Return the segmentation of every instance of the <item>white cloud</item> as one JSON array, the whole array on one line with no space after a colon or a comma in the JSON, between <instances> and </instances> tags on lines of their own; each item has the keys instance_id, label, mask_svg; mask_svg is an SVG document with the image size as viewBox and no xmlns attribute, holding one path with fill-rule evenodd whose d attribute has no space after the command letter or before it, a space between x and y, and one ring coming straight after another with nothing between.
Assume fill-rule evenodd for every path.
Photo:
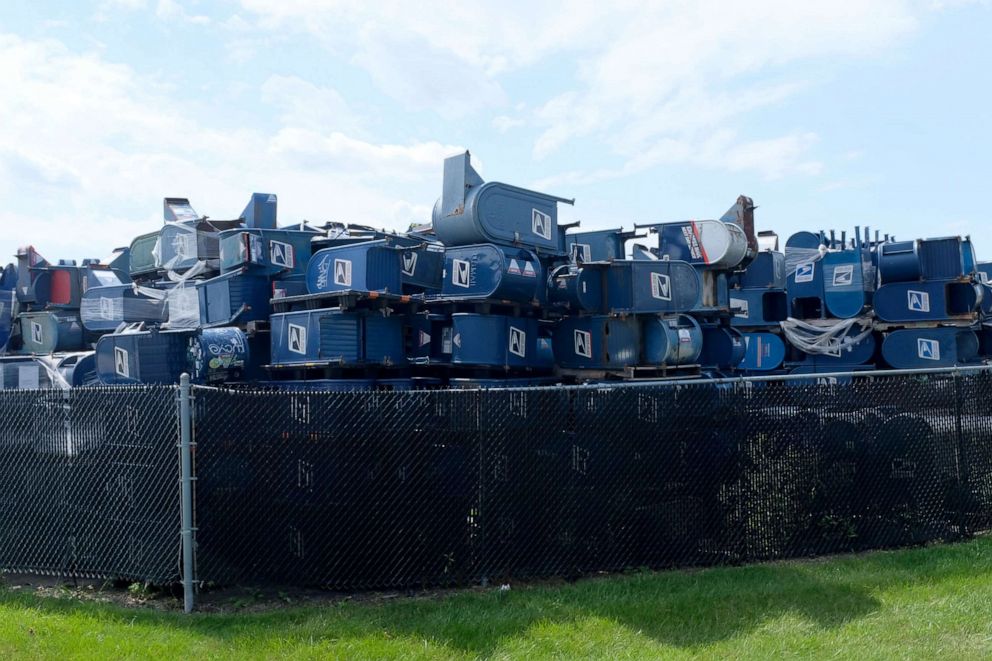
<instances>
[{"instance_id":1,"label":"white cloud","mask_svg":"<svg viewBox=\"0 0 992 661\"><path fill-rule=\"evenodd\" d=\"M501 86L465 62L434 46L424 38L370 28L361 40L361 44L352 61L368 71L378 87L403 104L407 110L432 110L445 119L458 119L472 112L485 108L499 107L506 103L506 96Z\"/></svg>"},{"instance_id":2,"label":"white cloud","mask_svg":"<svg viewBox=\"0 0 992 661\"><path fill-rule=\"evenodd\" d=\"M929 4L929 9L936 11L940 11L956 9L967 6L978 5L984 8L992 6L991 0L932 0Z\"/></svg>"},{"instance_id":3,"label":"white cloud","mask_svg":"<svg viewBox=\"0 0 992 661\"><path fill-rule=\"evenodd\" d=\"M577 138L591 141L628 160L669 141L695 146L717 131L734 130L741 115L781 103L813 82L794 73L793 63L813 59L859 58L874 55L916 28L919 6L907 0L880 0L870 3L852 0L818 3L766 0L735 4L717 0L620 0L616 2L528 3L521 0L489 6L439 1L414 4L385 0L372 4L351 0L239 0L244 13L266 31L302 31L312 35L335 54L354 53L353 62L366 69L383 92L399 100L407 109L434 109L447 119L491 112L491 125L500 132L528 124L538 129L532 155L540 161ZM789 171L814 172L816 166L797 164L792 147L802 142L788 134L760 140L742 135L734 158L724 160L729 165L751 163L766 177ZM498 112L508 102L503 82L506 75L555 57L575 78L550 81L532 79L538 99L544 86L550 90L529 115L510 116ZM775 166L770 161L776 153L785 160Z\"/></svg>"},{"instance_id":4,"label":"white cloud","mask_svg":"<svg viewBox=\"0 0 992 661\"><path fill-rule=\"evenodd\" d=\"M577 137L597 139L628 158L662 147L696 146L704 141L703 134L726 130L737 116L784 101L808 84L804 79L788 79L787 63L813 58L862 57L879 51L914 29L916 22L908 5L898 0L875 2L794 3L770 0L738 4L706 0L699 2L650 3L636 7L636 18L626 22L603 48L581 59L578 87L550 99L536 112L536 121L545 127L535 143L534 156L542 159ZM756 169L767 177L779 177L789 171L816 172L820 166L800 160L796 152L813 143L790 134L779 138L728 145L721 162L730 169Z\"/></svg>"},{"instance_id":5,"label":"white cloud","mask_svg":"<svg viewBox=\"0 0 992 661\"><path fill-rule=\"evenodd\" d=\"M323 40L327 46L365 44L382 35L378 31L418 38L435 50L467 63L486 75L494 75L534 63L544 56L566 47L570 50L580 50L596 38L605 23L614 13L614 7L590 0L576 0L567 4L527 2L523 0L512 0L490 5L483 3L469 4L443 0L413 4L399 0L383 0L373 3L356 0L239 0L245 12L257 17L263 28L309 32ZM399 51L393 54L400 66L411 53ZM578 39L583 34L589 39Z\"/></svg>"},{"instance_id":6,"label":"white cloud","mask_svg":"<svg viewBox=\"0 0 992 661\"><path fill-rule=\"evenodd\" d=\"M775 180L792 175L817 175L823 170L823 163L805 157L807 150L819 140L815 133L792 133L775 138L751 140L742 139L733 131L721 130L699 141L662 138L635 154L630 155L621 167L569 171L540 179L531 185L538 190L560 189L571 186L586 186L630 176L661 165L672 166L690 165L701 170L715 169L737 172L749 171L757 173L767 180Z\"/></svg>"},{"instance_id":7,"label":"white cloud","mask_svg":"<svg viewBox=\"0 0 992 661\"><path fill-rule=\"evenodd\" d=\"M569 3L566 9L556 4L537 4L514 0L497 4L468 4L445 1L412 4L398 0L382 0L372 3L355 0L240 0L245 14L253 17L262 33L309 33L335 55L352 57L353 62L368 71L379 88L411 110L433 109L446 119L457 119L475 111L503 106L507 101L505 91L496 78L501 74L528 65L560 49L580 50L595 39L601 21L611 15L611 7L586 0Z\"/></svg>"},{"instance_id":8,"label":"white cloud","mask_svg":"<svg viewBox=\"0 0 992 661\"><path fill-rule=\"evenodd\" d=\"M269 149L272 153L283 157L290 165L301 168L322 168L330 172L344 172L357 179L377 180L388 175L395 180L419 180L427 170L440 170L444 158L458 152L460 148L435 142L419 143L411 145L375 144L352 138L340 133L323 134L317 131L294 128L283 128L269 141Z\"/></svg>"},{"instance_id":9,"label":"white cloud","mask_svg":"<svg viewBox=\"0 0 992 661\"><path fill-rule=\"evenodd\" d=\"M296 76L272 75L264 82L261 89L264 101L277 107L282 111L280 119L284 125L301 127L328 132L353 132L359 130L364 123L362 119L349 105L337 90L330 88L317 86Z\"/></svg>"},{"instance_id":10,"label":"white cloud","mask_svg":"<svg viewBox=\"0 0 992 661\"><path fill-rule=\"evenodd\" d=\"M131 11L147 8L148 0L102 0L99 5L100 11L108 11L116 9L130 10Z\"/></svg>"},{"instance_id":11,"label":"white cloud","mask_svg":"<svg viewBox=\"0 0 992 661\"><path fill-rule=\"evenodd\" d=\"M716 0L526 3L520 0L489 6L430 0L414 5L396 0L238 0L237 13L215 20L228 40L228 56L241 62L310 34L332 58L353 62L403 110L435 112L456 125L459 137L480 127L534 137L534 158L572 153L577 142L611 166L560 173L538 182L538 187L559 190L567 184L593 184L671 165L754 173L766 179L816 175L826 168L817 154L817 127L797 122L771 132L746 131L744 118L780 104L814 86L801 63L847 61L874 56L913 31L925 6L904 1L805 3L765 0L736 5ZM331 209L335 218L383 224L408 221L407 215L424 213L439 184L442 158L460 149L451 139L391 140L385 145L371 137L375 108L293 75L272 75L261 84L261 98L278 112L276 129L234 125L226 115L201 123L157 81L95 55L69 51L61 43L0 36L0 68L5 74L5 94L0 97L0 187L12 219L33 222L52 217L45 237L64 246L117 243L156 218L163 194L187 194L211 216L237 212L251 189L278 192L284 218L322 218ZM99 13L152 10L163 20L205 22L193 0L103 0ZM509 98L519 84L526 70L531 86L524 98ZM98 222L106 223L108 238L93 234Z\"/></svg>"},{"instance_id":12,"label":"white cloud","mask_svg":"<svg viewBox=\"0 0 992 661\"><path fill-rule=\"evenodd\" d=\"M760 173L767 179L778 179L793 172L811 175L819 174L823 168L820 162L805 159L804 155L810 146L818 140L814 133L794 133L773 139L746 141L731 145L726 151L713 154L714 162L722 163L729 171L753 170Z\"/></svg>"},{"instance_id":13,"label":"white cloud","mask_svg":"<svg viewBox=\"0 0 992 661\"><path fill-rule=\"evenodd\" d=\"M505 115L499 115L492 120L492 127L501 133L505 133L512 129L525 125L525 120L521 118L516 118Z\"/></svg>"},{"instance_id":14,"label":"white cloud","mask_svg":"<svg viewBox=\"0 0 992 661\"><path fill-rule=\"evenodd\" d=\"M4 232L0 234L0 254L10 255L19 243L31 239L48 258L98 256L142 233L156 229L161 223L161 197L174 195L189 196L198 210L214 217L228 217L240 211L252 190L279 193L281 222L342 220L405 228L417 212L421 221L429 219L429 209L408 202L430 200L440 186L443 158L464 148L435 142L380 144L306 125L307 114L289 102L282 119L290 123L272 133L230 125L229 116L217 116L218 128L196 122L175 104L158 82L95 55L74 53L55 40L35 41L0 35L0 69L6 73L5 93L0 100L0 186L0 195L5 201ZM269 80L268 91L306 90L322 98L332 98L331 92L296 79Z\"/></svg>"},{"instance_id":15,"label":"white cloud","mask_svg":"<svg viewBox=\"0 0 992 661\"><path fill-rule=\"evenodd\" d=\"M167 21L179 21L205 25L211 22L209 17L205 15L196 15L187 13L184 7L175 0L158 0L155 13L158 18Z\"/></svg>"},{"instance_id":16,"label":"white cloud","mask_svg":"<svg viewBox=\"0 0 992 661\"><path fill-rule=\"evenodd\" d=\"M411 203L403 200L392 203L390 210L392 220L391 227L402 229L407 229L414 224L421 224L430 220L432 213L432 207L427 205Z\"/></svg>"}]
</instances>

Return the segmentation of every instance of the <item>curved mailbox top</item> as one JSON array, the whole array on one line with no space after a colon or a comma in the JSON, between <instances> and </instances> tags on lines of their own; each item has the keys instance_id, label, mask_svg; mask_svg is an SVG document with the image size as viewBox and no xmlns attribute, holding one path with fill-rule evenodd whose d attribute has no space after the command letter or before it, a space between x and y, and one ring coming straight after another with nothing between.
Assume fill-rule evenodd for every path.
<instances>
[{"instance_id":1,"label":"curved mailbox top","mask_svg":"<svg viewBox=\"0 0 992 661\"><path fill-rule=\"evenodd\" d=\"M433 228L438 239L447 246L458 246L492 242L514 245L556 254L565 254L564 230L558 227L557 202L573 203L573 201L497 182L485 183L471 166L468 152L445 159L443 193L433 209Z\"/></svg>"},{"instance_id":2,"label":"curved mailbox top","mask_svg":"<svg viewBox=\"0 0 992 661\"><path fill-rule=\"evenodd\" d=\"M731 269L740 265L748 255L748 240L743 230L738 225L717 220L695 220L660 224L656 226L659 236L659 250L661 255L667 256L674 260L681 260L697 266L705 266L718 269Z\"/></svg>"}]
</instances>

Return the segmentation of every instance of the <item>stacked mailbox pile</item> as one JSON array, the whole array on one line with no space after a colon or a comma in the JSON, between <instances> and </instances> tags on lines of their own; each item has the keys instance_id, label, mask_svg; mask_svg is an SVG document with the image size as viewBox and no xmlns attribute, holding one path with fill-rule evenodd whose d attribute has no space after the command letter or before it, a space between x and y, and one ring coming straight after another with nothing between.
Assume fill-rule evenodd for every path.
<instances>
[{"instance_id":1,"label":"stacked mailbox pile","mask_svg":"<svg viewBox=\"0 0 992 661\"><path fill-rule=\"evenodd\" d=\"M199 215L185 198L165 198L163 225L102 260L48 262L29 246L0 275L0 388L76 387L95 384L174 383L184 371L197 383L254 383L269 387L341 390L522 385L613 379L840 372L893 368L942 367L983 361L992 351L990 265L977 263L970 239L960 237L899 241L855 228L853 234L799 232L788 239L781 253L774 233L754 231L754 204L744 195L719 219L654 223L623 230L585 231L558 223L558 204L572 201L500 183L482 181L466 153L445 160L442 194L434 207L432 221L400 233L337 223L278 226L276 196L256 193L237 219L217 220Z\"/></svg>"}]
</instances>

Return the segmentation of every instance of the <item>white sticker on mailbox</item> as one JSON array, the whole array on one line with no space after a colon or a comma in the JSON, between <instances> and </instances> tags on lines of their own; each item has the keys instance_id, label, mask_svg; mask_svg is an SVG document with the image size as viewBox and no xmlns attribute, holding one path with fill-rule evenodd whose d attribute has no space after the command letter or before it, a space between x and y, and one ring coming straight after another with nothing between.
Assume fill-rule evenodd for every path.
<instances>
[{"instance_id":1,"label":"white sticker on mailbox","mask_svg":"<svg viewBox=\"0 0 992 661\"><path fill-rule=\"evenodd\" d=\"M418 253L414 251L410 251L403 254L402 261L402 274L409 276L413 276L415 272L418 258Z\"/></svg>"},{"instance_id":2,"label":"white sticker on mailbox","mask_svg":"<svg viewBox=\"0 0 992 661\"><path fill-rule=\"evenodd\" d=\"M126 378L130 378L129 361L129 352L125 349L121 347L114 347L114 357L115 373Z\"/></svg>"},{"instance_id":3,"label":"white sticker on mailbox","mask_svg":"<svg viewBox=\"0 0 992 661\"><path fill-rule=\"evenodd\" d=\"M551 240L551 216L536 209L532 209L532 227L533 233L547 240Z\"/></svg>"},{"instance_id":4,"label":"white sticker on mailbox","mask_svg":"<svg viewBox=\"0 0 992 661\"><path fill-rule=\"evenodd\" d=\"M509 330L509 352L520 357L526 357L526 333L522 330L511 326Z\"/></svg>"},{"instance_id":5,"label":"white sticker on mailbox","mask_svg":"<svg viewBox=\"0 0 992 661\"><path fill-rule=\"evenodd\" d=\"M918 356L922 359L938 361L940 360L940 350L939 341L930 339L920 338L918 340Z\"/></svg>"},{"instance_id":6,"label":"white sticker on mailbox","mask_svg":"<svg viewBox=\"0 0 992 661\"><path fill-rule=\"evenodd\" d=\"M834 287L849 286L853 284L853 279L854 265L849 264L836 267L833 274L832 283Z\"/></svg>"},{"instance_id":7,"label":"white sticker on mailbox","mask_svg":"<svg viewBox=\"0 0 992 661\"><path fill-rule=\"evenodd\" d=\"M470 287L470 263L465 260L453 259L452 283L453 285L466 288Z\"/></svg>"},{"instance_id":8,"label":"white sticker on mailbox","mask_svg":"<svg viewBox=\"0 0 992 661\"><path fill-rule=\"evenodd\" d=\"M653 297L660 300L671 301L672 297L670 276L666 274L656 273L651 273L651 291Z\"/></svg>"},{"instance_id":9,"label":"white sticker on mailbox","mask_svg":"<svg viewBox=\"0 0 992 661\"><path fill-rule=\"evenodd\" d=\"M273 265L285 268L293 268L295 264L295 256L292 244L272 240L270 243L270 260Z\"/></svg>"},{"instance_id":10,"label":"white sticker on mailbox","mask_svg":"<svg viewBox=\"0 0 992 661\"><path fill-rule=\"evenodd\" d=\"M288 324L288 350L294 353L305 355L307 347L307 327L295 324Z\"/></svg>"},{"instance_id":11,"label":"white sticker on mailbox","mask_svg":"<svg viewBox=\"0 0 992 661\"><path fill-rule=\"evenodd\" d=\"M352 263L350 260L334 259L334 282L336 285L349 287L352 286Z\"/></svg>"},{"instance_id":12,"label":"white sticker on mailbox","mask_svg":"<svg viewBox=\"0 0 992 661\"><path fill-rule=\"evenodd\" d=\"M929 294L926 292L910 290L907 292L908 296L908 309L915 312L930 313L930 307Z\"/></svg>"},{"instance_id":13,"label":"white sticker on mailbox","mask_svg":"<svg viewBox=\"0 0 992 661\"><path fill-rule=\"evenodd\" d=\"M574 330L574 351L576 355L588 358L592 358L591 339L591 332L578 330Z\"/></svg>"}]
</instances>

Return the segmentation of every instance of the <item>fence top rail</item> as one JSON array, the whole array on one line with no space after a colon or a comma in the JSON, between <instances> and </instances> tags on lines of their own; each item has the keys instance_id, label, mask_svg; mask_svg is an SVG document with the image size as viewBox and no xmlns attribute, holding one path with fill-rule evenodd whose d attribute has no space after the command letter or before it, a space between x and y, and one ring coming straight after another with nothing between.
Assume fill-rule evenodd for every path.
<instances>
[{"instance_id":1,"label":"fence top rail","mask_svg":"<svg viewBox=\"0 0 992 661\"><path fill-rule=\"evenodd\" d=\"M595 391L625 389L761 383L778 382L806 382L812 384L824 379L852 378L862 380L890 377L927 375L934 376L956 376L987 372L992 372L992 364L958 366L949 368L926 368L916 369L839 371L804 374L789 374L712 378L703 377L633 381L602 382L574 385L551 385L517 386L459 390L453 389L401 391L420 394L427 392L478 392L482 390L505 392L566 390ZM301 389L285 390L260 388L193 385L192 390L259 395L272 394L344 394L357 395L373 393L386 395L391 391L377 391L373 389L341 391L330 391Z\"/></svg>"},{"instance_id":2,"label":"fence top rail","mask_svg":"<svg viewBox=\"0 0 992 661\"><path fill-rule=\"evenodd\" d=\"M180 384L148 384L137 383L133 384L109 384L89 385L65 388L54 385L49 387L27 388L0 388L0 397L7 396L25 396L33 394L58 394L67 397L74 393L121 393L130 394L144 392L159 392L178 391Z\"/></svg>"},{"instance_id":3,"label":"fence top rail","mask_svg":"<svg viewBox=\"0 0 992 661\"><path fill-rule=\"evenodd\" d=\"M505 392L566 390L583 391L596 391L667 387L681 387L781 382L806 382L812 384L825 379L855 379L868 381L878 378L927 375L934 376L949 375L958 376L992 372L992 364L958 366L949 368L840 371L804 374L788 374L711 378L701 377L670 379L651 379L631 381L602 382L573 385L550 385L516 386L458 390L452 389L401 391L420 394L427 392L478 392L482 390ZM68 397L72 392L119 394L160 391L178 391L179 385L134 384L130 385L109 385L89 386L64 390L57 388L19 389L0 390L0 398L60 393ZM210 391L234 394L241 393L253 395L306 394L386 394L390 392L371 389L340 391L330 391L306 388L287 390L264 388L254 388L247 384L239 387L221 386L191 385L193 391Z\"/></svg>"}]
</instances>

